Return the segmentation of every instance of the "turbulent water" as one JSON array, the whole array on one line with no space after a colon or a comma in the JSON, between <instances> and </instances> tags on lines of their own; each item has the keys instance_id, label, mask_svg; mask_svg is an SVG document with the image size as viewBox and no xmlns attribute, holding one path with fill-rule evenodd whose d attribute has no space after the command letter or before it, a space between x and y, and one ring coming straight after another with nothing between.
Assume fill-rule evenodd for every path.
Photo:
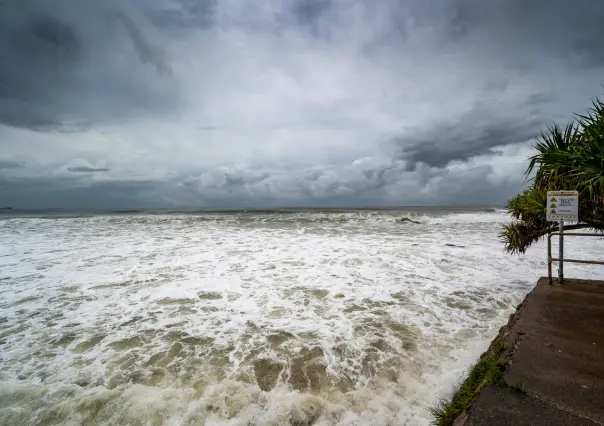
<instances>
[{"instance_id":1,"label":"turbulent water","mask_svg":"<svg viewBox=\"0 0 604 426\"><path fill-rule=\"evenodd\" d=\"M546 268L544 244L539 244L522 257L505 255L497 236L506 217L500 210L406 212L379 211L188 214L2 214L0 227L0 425L182 425L195 424L256 426L273 425L427 425L430 420L427 407L446 393L481 352ZM565 244L574 257L597 258L604 248L604 239L571 240ZM585 278L603 277L598 267L567 265L565 274Z\"/></svg>"}]
</instances>

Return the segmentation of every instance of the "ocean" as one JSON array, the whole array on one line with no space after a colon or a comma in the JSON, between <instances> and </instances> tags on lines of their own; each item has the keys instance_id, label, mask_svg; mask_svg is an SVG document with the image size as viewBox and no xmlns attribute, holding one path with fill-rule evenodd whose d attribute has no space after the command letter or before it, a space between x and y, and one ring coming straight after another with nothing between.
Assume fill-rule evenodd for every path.
<instances>
[{"instance_id":1,"label":"ocean","mask_svg":"<svg viewBox=\"0 0 604 426\"><path fill-rule=\"evenodd\" d=\"M393 425L429 425L429 406L448 394L546 270L546 248L542 241L522 256L506 255L498 235L508 216L497 208L297 209L230 211L28 211L6 210L0 212L0 424L5 425ZM604 238L568 238L564 244L569 257L597 259L604 250ZM566 264L566 277L603 278L604 267Z\"/></svg>"}]
</instances>

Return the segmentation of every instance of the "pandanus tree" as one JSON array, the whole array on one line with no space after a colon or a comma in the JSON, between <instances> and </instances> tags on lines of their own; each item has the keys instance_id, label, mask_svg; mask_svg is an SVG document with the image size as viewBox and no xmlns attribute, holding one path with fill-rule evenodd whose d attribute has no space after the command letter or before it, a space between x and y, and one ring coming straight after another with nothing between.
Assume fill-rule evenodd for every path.
<instances>
[{"instance_id":1,"label":"pandanus tree","mask_svg":"<svg viewBox=\"0 0 604 426\"><path fill-rule=\"evenodd\" d=\"M504 229L501 235L506 250L511 253L524 253L529 246L549 233L558 229L558 224L546 221L547 190L577 190L579 194L579 223L565 226L565 230L587 228L597 232L604 232L604 103L596 98L585 115L578 115L564 128L554 125L548 128L535 143L536 152L529 160L526 176L529 181L529 188L509 200L506 207L513 220Z\"/></svg>"}]
</instances>

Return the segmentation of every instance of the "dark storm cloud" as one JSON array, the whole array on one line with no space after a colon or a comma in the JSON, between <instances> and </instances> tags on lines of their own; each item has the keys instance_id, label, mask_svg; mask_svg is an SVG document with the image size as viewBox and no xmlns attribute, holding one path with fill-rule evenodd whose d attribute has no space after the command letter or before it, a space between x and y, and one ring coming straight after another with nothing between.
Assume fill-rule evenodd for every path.
<instances>
[{"instance_id":1,"label":"dark storm cloud","mask_svg":"<svg viewBox=\"0 0 604 426\"><path fill-rule=\"evenodd\" d=\"M205 28L216 24L218 5L215 1L171 0L147 2L137 1L128 2L129 7L121 6L119 1L101 2L62 0L50 3L39 0L25 0L18 2L4 2L0 8L0 54L6 64L0 71L0 121L6 124L44 131L66 126L81 131L98 121L115 120L148 110L159 109L175 101L174 93L158 92L154 81L171 75L171 65L157 39L148 36L149 28L156 27L163 30L172 26L191 28L197 25ZM403 43L412 25L429 26L442 25L443 34L455 33L457 37L446 37L442 40L452 44L473 46L482 43L490 50L497 45L496 54L507 56L519 63L537 54L536 61L541 57L566 56L567 65L578 67L598 66L604 64L604 54L599 42L604 38L604 13L601 0L584 0L573 3L561 0L536 1L530 2L496 0L489 2L474 0L437 1L430 6L418 1L376 3L367 1L337 2L326 0L294 0L284 2L280 16L293 18L298 25L309 28L310 34L325 40L325 31L338 31L348 18L338 18L343 10L358 5L369 21L379 10L387 10L389 14L383 28L374 28L375 38L387 46L401 34L391 53L404 52ZM127 61L118 70L113 67L108 49L122 51ZM152 65L159 75L155 77L144 72L144 65ZM142 78L133 77L137 71L143 72ZM116 22L124 28L120 32Z\"/></svg>"},{"instance_id":2,"label":"dark storm cloud","mask_svg":"<svg viewBox=\"0 0 604 426\"><path fill-rule=\"evenodd\" d=\"M6 13L9 6L5 3L2 7L4 13L0 13L0 55L3 59L3 64L0 70L0 121L8 124L38 129L52 127L56 120L49 117L53 108L62 108L55 104L52 94L53 88L47 85L46 77L55 78L55 84L64 85L68 83L61 77L66 68L76 60L79 54L79 43L72 28L51 16L30 15L27 19L18 19L19 13Z\"/></svg>"},{"instance_id":3,"label":"dark storm cloud","mask_svg":"<svg viewBox=\"0 0 604 426\"><path fill-rule=\"evenodd\" d=\"M72 28L53 17L49 16L35 16L26 24L24 29L26 33L22 36L26 36L27 33L44 42L56 48L56 51L65 51L72 55L77 55L80 47L79 42ZM24 44L28 41L23 40Z\"/></svg>"},{"instance_id":4,"label":"dark storm cloud","mask_svg":"<svg viewBox=\"0 0 604 426\"><path fill-rule=\"evenodd\" d=\"M505 174L519 172L508 163L524 161L527 155L514 153L552 122L564 121L574 112L580 112L604 83L604 3L600 0L433 0L285 0L265 2L202 0L18 0L0 2L0 168L4 181L0 198L26 203L84 204L123 203L231 205L328 204L471 203L473 197L502 199L522 187L521 177L508 179Z\"/></svg>"},{"instance_id":5,"label":"dark storm cloud","mask_svg":"<svg viewBox=\"0 0 604 426\"><path fill-rule=\"evenodd\" d=\"M509 80L498 79L488 82L483 93L492 96L488 106L479 102L475 109L456 118L443 120L401 135L396 142L400 149L401 157L407 159L411 170L420 162L439 167L446 166L450 161L462 160L491 151L493 147L526 142L539 135L544 126L561 117L550 109L559 99L554 82L556 77L564 75L580 86L580 77L564 70L587 70L593 67L604 68L604 50L600 48L604 35L604 3L596 0L585 0L573 3L561 0L545 1L496 0L488 2L473 0L459 0L449 3L448 13L443 14L448 25L443 29L452 36L445 43L475 50L475 56L487 63L490 56L507 59L504 64L510 71ZM530 69L537 82L548 81L552 82L548 91L541 91L516 100L515 105L506 105L505 109L516 109L512 116L496 110L498 103L497 95L504 95L516 75L525 73ZM428 8L419 11L420 20L434 18ZM436 2L441 6L446 3Z\"/></svg>"},{"instance_id":6,"label":"dark storm cloud","mask_svg":"<svg viewBox=\"0 0 604 426\"><path fill-rule=\"evenodd\" d=\"M469 36L474 32L488 30L488 34L484 35L502 43L502 48L511 43L521 43L526 46L539 45L542 49L557 53L574 49L578 42L586 42L590 45L604 34L604 29L601 24L604 14L601 1L595 0L581 0L574 2L562 0L494 0L487 2L476 0L442 0L435 3L449 5L448 28L459 34L459 40ZM425 7L426 16L429 20L430 12Z\"/></svg>"},{"instance_id":7,"label":"dark storm cloud","mask_svg":"<svg viewBox=\"0 0 604 426\"><path fill-rule=\"evenodd\" d=\"M40 131L84 131L97 123L114 122L163 109L174 105L175 86L170 80L170 67L158 47L146 35L144 30L113 1L103 2L60 0L51 3L39 0L24 0L17 2L6 2L0 5L0 56L2 60L0 71L0 123ZM149 70L149 66L155 67L155 74Z\"/></svg>"},{"instance_id":8,"label":"dark storm cloud","mask_svg":"<svg viewBox=\"0 0 604 426\"><path fill-rule=\"evenodd\" d=\"M487 153L493 153L493 148L513 144L524 143L538 136L542 128L542 120L535 118L506 119L483 117L479 111L474 111L456 121L435 123L427 130L419 131L416 135L408 134L398 142L400 149L400 158L406 161L408 170L415 170L419 162L436 167L443 167L453 161L460 160L466 160L472 157Z\"/></svg>"}]
</instances>

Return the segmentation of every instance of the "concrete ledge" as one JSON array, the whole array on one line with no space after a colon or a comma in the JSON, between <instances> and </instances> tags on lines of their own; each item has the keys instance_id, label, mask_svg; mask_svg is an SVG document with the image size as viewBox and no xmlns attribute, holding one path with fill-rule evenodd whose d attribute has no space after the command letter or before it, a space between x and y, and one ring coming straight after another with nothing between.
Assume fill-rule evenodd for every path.
<instances>
[{"instance_id":1,"label":"concrete ledge","mask_svg":"<svg viewBox=\"0 0 604 426\"><path fill-rule=\"evenodd\" d=\"M562 284L549 285L547 278L542 278L513 315L507 325L501 329L493 343L503 342L504 348L499 362L504 372L498 382L485 386L472 405L455 421L455 425L471 426L476 425L604 425L604 282L568 279Z\"/></svg>"},{"instance_id":2,"label":"concrete ledge","mask_svg":"<svg viewBox=\"0 0 604 426\"><path fill-rule=\"evenodd\" d=\"M578 414L571 413L528 394L513 390L506 386L494 385L488 385L481 393L472 408L471 413L462 424L466 426L488 425L511 426L521 425L544 426L562 426L575 425L596 426L600 424L590 419L582 417Z\"/></svg>"},{"instance_id":3,"label":"concrete ledge","mask_svg":"<svg viewBox=\"0 0 604 426\"><path fill-rule=\"evenodd\" d=\"M493 382L482 386L474 399L455 421L436 421L440 425L452 424L456 426L493 425L604 425L604 281L573 280L569 279L560 284L549 285L547 278L541 278L533 290L518 307L505 326L501 329L482 359L495 349L503 346L497 362L502 372Z\"/></svg>"}]
</instances>

